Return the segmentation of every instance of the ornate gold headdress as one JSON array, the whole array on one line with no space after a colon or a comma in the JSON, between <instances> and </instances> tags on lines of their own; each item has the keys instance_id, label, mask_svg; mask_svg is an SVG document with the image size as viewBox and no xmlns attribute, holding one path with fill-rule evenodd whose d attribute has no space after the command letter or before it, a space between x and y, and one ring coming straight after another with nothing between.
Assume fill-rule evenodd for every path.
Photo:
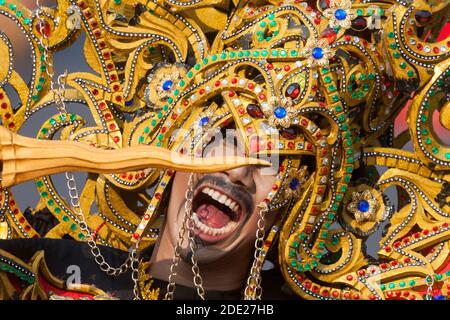
<instances>
[{"instance_id":1,"label":"ornate gold headdress","mask_svg":"<svg viewBox=\"0 0 450 320\"><path fill-rule=\"evenodd\" d=\"M280 266L289 285L302 297L321 299L422 299L422 289L433 276L442 295L447 295L449 272L445 273L449 254L449 181L450 149L435 131L437 120L448 131L450 127L448 99L450 42L436 38L448 15L449 1L352 1L348 0L288 1L203 1L59 0L57 8L43 8L36 14L18 3L0 0L0 13L14 21L27 36L33 59L33 72L29 86L14 69L11 42L0 32L0 54L10 59L0 59L0 112L4 126L16 132L37 112L59 100L86 104L96 124L84 127L84 120L77 114L54 115L41 125L37 138L48 140L61 130L61 139L86 143L98 149L116 149L144 144L168 149L183 154L201 155L204 140L200 137L211 128L219 129L232 125L242 134L247 154L266 155L278 154L284 158L276 182L265 201L271 209L282 208L284 218L272 228L263 249L266 253L277 233ZM155 241L158 231L158 216L173 171L148 168L122 173L89 175L82 194L81 209L98 242L124 249L138 238L144 247ZM46 206L60 223L44 236L52 237L69 235L78 240L86 239L70 206L55 190L50 177L40 177L35 182L41 197L40 207ZM65 88L59 97L50 88L49 70L54 53L70 45L81 33L86 36L84 50L86 61L93 71L67 74ZM9 190L3 188L1 201L7 237L39 237L38 233L27 223ZM369 257L365 249L366 240L380 228L384 228L377 259ZM393 121L407 103L408 129L393 137ZM396 211L383 192L392 186L399 192ZM20 102L13 106L5 88L7 84L18 94ZM95 200L98 206L98 215L88 214ZM140 216L138 202L149 206ZM173 135L178 128L186 129L186 135ZM413 152L403 148L408 142L412 143ZM378 165L387 168L381 175L377 169Z\"/></svg>"}]
</instances>

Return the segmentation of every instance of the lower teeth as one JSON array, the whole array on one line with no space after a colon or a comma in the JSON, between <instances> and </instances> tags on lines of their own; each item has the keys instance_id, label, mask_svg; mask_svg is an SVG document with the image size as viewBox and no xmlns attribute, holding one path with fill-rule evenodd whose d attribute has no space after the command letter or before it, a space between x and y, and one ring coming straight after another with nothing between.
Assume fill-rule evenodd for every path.
<instances>
[{"instance_id":1,"label":"lower teeth","mask_svg":"<svg viewBox=\"0 0 450 320\"><path fill-rule=\"evenodd\" d=\"M234 228L234 227L237 223L233 221L227 222L229 223L221 228L213 228L208 226L199 220L197 213L193 212L192 217L192 219L196 227L204 233L210 235L214 236L221 235L228 232Z\"/></svg>"}]
</instances>

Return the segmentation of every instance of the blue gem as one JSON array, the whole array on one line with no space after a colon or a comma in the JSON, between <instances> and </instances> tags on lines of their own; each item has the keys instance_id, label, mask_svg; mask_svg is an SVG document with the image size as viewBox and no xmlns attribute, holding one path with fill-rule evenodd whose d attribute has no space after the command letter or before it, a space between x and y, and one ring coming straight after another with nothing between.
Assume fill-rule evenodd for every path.
<instances>
[{"instance_id":1,"label":"blue gem","mask_svg":"<svg viewBox=\"0 0 450 320\"><path fill-rule=\"evenodd\" d=\"M439 296L434 297L434 300L446 300L445 297L446 296L441 295L437 295Z\"/></svg>"},{"instance_id":2,"label":"blue gem","mask_svg":"<svg viewBox=\"0 0 450 320\"><path fill-rule=\"evenodd\" d=\"M292 178L292 179L289 184L290 189L295 190L299 187L300 183L298 179L296 178Z\"/></svg>"},{"instance_id":3,"label":"blue gem","mask_svg":"<svg viewBox=\"0 0 450 320\"><path fill-rule=\"evenodd\" d=\"M132 100L134 99L130 100L129 100L125 102L125 106L132 106L134 101Z\"/></svg>"},{"instance_id":4,"label":"blue gem","mask_svg":"<svg viewBox=\"0 0 450 320\"><path fill-rule=\"evenodd\" d=\"M202 126L203 126L207 124L209 120L209 117L205 116L206 117L201 118L199 123L201 127Z\"/></svg>"},{"instance_id":5,"label":"blue gem","mask_svg":"<svg viewBox=\"0 0 450 320\"><path fill-rule=\"evenodd\" d=\"M369 210L370 206L368 202L369 201L363 200L362 200L358 202L358 210L362 212L367 212Z\"/></svg>"},{"instance_id":6,"label":"blue gem","mask_svg":"<svg viewBox=\"0 0 450 320\"><path fill-rule=\"evenodd\" d=\"M164 82L162 86L162 89L165 91L167 91L171 89L173 85L173 81L171 80L168 80L164 81Z\"/></svg>"},{"instance_id":7,"label":"blue gem","mask_svg":"<svg viewBox=\"0 0 450 320\"><path fill-rule=\"evenodd\" d=\"M343 9L338 9L336 10L335 10L334 14L336 19L339 20L344 20L347 16L347 12Z\"/></svg>"},{"instance_id":8,"label":"blue gem","mask_svg":"<svg viewBox=\"0 0 450 320\"><path fill-rule=\"evenodd\" d=\"M312 50L312 54L313 58L318 59L320 59L324 57L324 50L322 48L318 47L317 47Z\"/></svg>"},{"instance_id":9,"label":"blue gem","mask_svg":"<svg viewBox=\"0 0 450 320\"><path fill-rule=\"evenodd\" d=\"M274 111L274 115L279 119L285 118L287 113L285 108L281 107L276 107Z\"/></svg>"}]
</instances>

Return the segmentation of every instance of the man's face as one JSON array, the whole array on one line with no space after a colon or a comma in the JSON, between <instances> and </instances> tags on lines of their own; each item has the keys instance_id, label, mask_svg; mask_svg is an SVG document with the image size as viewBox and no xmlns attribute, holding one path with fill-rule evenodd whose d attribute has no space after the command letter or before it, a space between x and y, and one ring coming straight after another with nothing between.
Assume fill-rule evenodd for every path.
<instances>
[{"instance_id":1,"label":"man's face","mask_svg":"<svg viewBox=\"0 0 450 320\"><path fill-rule=\"evenodd\" d=\"M210 174L194 174L192 218L195 226L194 230L198 248L196 254L199 264L204 264L221 259L231 258L242 255L242 250L247 253L253 248L257 226L259 205L271 190L276 178L276 171L251 165L227 171ZM183 222L185 211L185 195L190 173L177 172L174 178L169 204L165 230L168 231L173 246L177 243L179 229ZM226 154L236 154L242 151L242 146L239 141L229 143L221 142L210 145L203 156L216 156L224 153L224 146ZM185 235L182 253L182 259L188 259L189 255L187 235ZM276 215L272 213L266 217L266 226L273 224Z\"/></svg>"}]
</instances>

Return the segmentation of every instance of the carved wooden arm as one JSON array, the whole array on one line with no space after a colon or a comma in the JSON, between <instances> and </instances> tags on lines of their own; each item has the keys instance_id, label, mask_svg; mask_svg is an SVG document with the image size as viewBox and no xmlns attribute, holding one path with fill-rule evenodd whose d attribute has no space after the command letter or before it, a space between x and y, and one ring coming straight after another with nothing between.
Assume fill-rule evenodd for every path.
<instances>
[{"instance_id":1,"label":"carved wooden arm","mask_svg":"<svg viewBox=\"0 0 450 320\"><path fill-rule=\"evenodd\" d=\"M39 177L69 171L82 171L102 174L132 171L145 168L169 168L180 171L199 172L211 172L224 171L246 165L270 165L268 162L254 158L238 157L222 157L198 158L180 155L167 149L145 145L122 148L123 149L107 150L97 149L88 145L73 141L51 140L42 140L21 136L10 131L4 127L0 125L0 157L3 165L1 187L6 188Z\"/></svg>"}]
</instances>

